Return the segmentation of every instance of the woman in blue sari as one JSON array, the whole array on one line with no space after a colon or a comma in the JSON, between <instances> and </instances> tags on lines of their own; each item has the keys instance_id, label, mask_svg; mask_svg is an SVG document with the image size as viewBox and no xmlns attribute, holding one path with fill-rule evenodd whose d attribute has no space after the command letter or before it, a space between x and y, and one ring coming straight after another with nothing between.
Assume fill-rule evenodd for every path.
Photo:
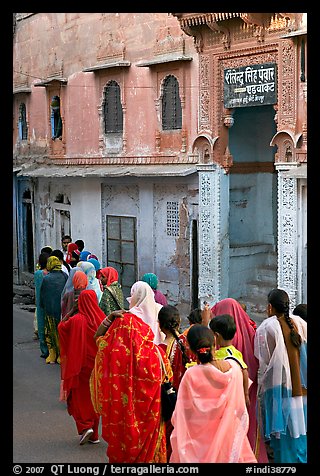
<instances>
[{"instance_id":1,"label":"woman in blue sari","mask_svg":"<svg viewBox=\"0 0 320 476\"><path fill-rule=\"evenodd\" d=\"M300 316L289 315L289 298L287 293L280 289L272 289L268 295L268 318L264 320L256 330L255 339L255 356L259 359L258 396L261 402L264 432L266 440L270 440L270 445L273 451L274 463L307 463L307 457L307 324Z\"/></svg>"},{"instance_id":2,"label":"woman in blue sari","mask_svg":"<svg viewBox=\"0 0 320 476\"><path fill-rule=\"evenodd\" d=\"M41 252L39 256L38 261L37 268L34 274L35 297L36 313L37 326L38 332L40 349L42 358L48 358L49 352L45 338L45 315L43 307L40 304L40 291L44 276L49 273L46 268L47 262L49 255L47 252Z\"/></svg>"}]
</instances>

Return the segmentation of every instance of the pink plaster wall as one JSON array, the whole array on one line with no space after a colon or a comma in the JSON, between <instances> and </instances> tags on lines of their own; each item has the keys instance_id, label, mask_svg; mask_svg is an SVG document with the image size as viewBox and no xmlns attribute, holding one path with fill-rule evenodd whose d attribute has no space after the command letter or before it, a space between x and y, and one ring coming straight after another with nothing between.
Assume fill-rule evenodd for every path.
<instances>
[{"instance_id":1,"label":"pink plaster wall","mask_svg":"<svg viewBox=\"0 0 320 476\"><path fill-rule=\"evenodd\" d=\"M101 156L99 146L100 122L98 108L102 105L103 88L110 79L119 81L124 108L126 152L118 155L137 156L159 156L167 154L179 155L181 147L181 132L161 132L160 151L156 149L156 133L162 129L156 109L156 102L159 98L161 82L166 74L175 74L184 86L184 90L180 89L180 94L186 94L183 128L187 131L186 143L190 154L192 141L196 133L197 123L197 115L191 112L191 103L197 101L198 88L190 88L191 84L197 84L197 61L172 63L150 67L136 67L136 62L149 60L155 57L154 50L157 41L166 37L169 26L171 36L177 38L183 36L185 40L185 54L197 56L193 43L193 39L182 33L177 18L164 13L38 13L18 23L14 44L14 58L15 70L28 74L29 87L32 87L27 110L33 135L30 154L38 147L46 143L50 149L50 154L70 158L83 157L88 159ZM107 45L110 32L117 41L125 43L125 59L131 62L130 68L113 68L97 72L83 72L83 69L97 64L99 52L103 51L103 45ZM63 143L51 143L49 100L53 94L59 94L61 98L61 110L64 121ZM34 84L53 75L62 76L68 80L68 85L56 90L58 84L45 88L34 87ZM24 77L14 72L14 82ZM19 107L20 95L17 95L15 109ZM14 145L16 141L16 119L14 125Z\"/></svg>"}]
</instances>

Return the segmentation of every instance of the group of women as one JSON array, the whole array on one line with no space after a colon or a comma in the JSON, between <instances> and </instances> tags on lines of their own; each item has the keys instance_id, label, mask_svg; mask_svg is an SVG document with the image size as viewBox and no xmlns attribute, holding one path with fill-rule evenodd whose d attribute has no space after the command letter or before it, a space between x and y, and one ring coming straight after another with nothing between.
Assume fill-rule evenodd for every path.
<instances>
[{"instance_id":1,"label":"group of women","mask_svg":"<svg viewBox=\"0 0 320 476\"><path fill-rule=\"evenodd\" d=\"M272 461L278 463L306 462L307 354L307 325L303 318L289 314L289 297L285 291L276 288L268 294L268 317L257 328L238 301L231 298L223 299L210 308L192 311L189 317L190 327L181 333L181 320L178 309L174 306L157 302L155 291L148 282L153 279L157 285L157 277L147 276L133 284L127 311L116 269L109 267L100 270L98 279L93 264L80 261L71 271L61 291L60 314L56 328L55 341L59 346L59 361L61 365L61 398L66 399L68 412L75 420L80 445L99 442L99 424L101 420L101 436L107 443L107 456L110 463L208 463L219 462L268 463L272 452ZM242 355L247 367L250 382L249 397L247 403L243 389L243 373L236 359L216 359L217 345L215 335L209 326L210 320L222 315L232 316L236 325L236 332L231 343ZM161 361L177 392L177 402L171 420L164 422L161 409L161 385L165 377ZM52 271L59 271L58 263L47 260L48 276ZM54 338L47 342L49 351L54 348Z\"/></svg>"}]
</instances>

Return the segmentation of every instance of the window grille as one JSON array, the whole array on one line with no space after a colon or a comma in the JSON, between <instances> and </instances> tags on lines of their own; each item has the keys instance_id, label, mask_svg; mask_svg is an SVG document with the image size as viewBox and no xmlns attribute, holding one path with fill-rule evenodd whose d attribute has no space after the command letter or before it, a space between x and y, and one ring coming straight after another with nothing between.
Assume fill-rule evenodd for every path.
<instances>
[{"instance_id":1,"label":"window grille","mask_svg":"<svg viewBox=\"0 0 320 476\"><path fill-rule=\"evenodd\" d=\"M179 84L177 80L174 76L170 75L164 80L163 86L162 109L162 126L163 130L173 130L182 128L182 113L181 102L179 94Z\"/></svg>"},{"instance_id":2,"label":"window grille","mask_svg":"<svg viewBox=\"0 0 320 476\"><path fill-rule=\"evenodd\" d=\"M179 236L179 217L178 202L173 201L169 201L168 203L167 201L167 235L170 236Z\"/></svg>"},{"instance_id":3,"label":"window grille","mask_svg":"<svg viewBox=\"0 0 320 476\"><path fill-rule=\"evenodd\" d=\"M21 103L19 109L19 119L18 123L19 135L20 140L27 140L28 132L26 116L26 107L24 103Z\"/></svg>"},{"instance_id":4,"label":"window grille","mask_svg":"<svg viewBox=\"0 0 320 476\"><path fill-rule=\"evenodd\" d=\"M103 108L105 129L105 133L116 133L123 132L123 113L120 96L120 87L116 81L110 81L107 85L105 89L104 96L104 103Z\"/></svg>"}]
</instances>

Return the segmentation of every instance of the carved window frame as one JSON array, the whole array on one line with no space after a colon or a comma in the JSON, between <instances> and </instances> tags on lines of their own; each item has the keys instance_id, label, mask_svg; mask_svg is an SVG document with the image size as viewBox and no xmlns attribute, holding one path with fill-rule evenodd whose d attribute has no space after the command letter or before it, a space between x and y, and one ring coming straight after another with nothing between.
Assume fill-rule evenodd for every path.
<instances>
[{"instance_id":1,"label":"carved window frame","mask_svg":"<svg viewBox=\"0 0 320 476\"><path fill-rule=\"evenodd\" d=\"M163 79L161 85L161 94L160 98L161 102L161 123L162 131L182 130L182 104L180 92L180 88L179 79L173 74L167 74Z\"/></svg>"},{"instance_id":2,"label":"carved window frame","mask_svg":"<svg viewBox=\"0 0 320 476\"><path fill-rule=\"evenodd\" d=\"M123 124L124 120L123 109L121 98L121 87L119 83L115 79L110 79L106 84L103 91L103 102L102 102L104 134L123 134L124 125ZM114 96L110 96L108 102L108 93L110 90L110 88L114 88ZM109 112L105 110L109 108ZM110 120L108 121L108 115Z\"/></svg>"}]
</instances>

